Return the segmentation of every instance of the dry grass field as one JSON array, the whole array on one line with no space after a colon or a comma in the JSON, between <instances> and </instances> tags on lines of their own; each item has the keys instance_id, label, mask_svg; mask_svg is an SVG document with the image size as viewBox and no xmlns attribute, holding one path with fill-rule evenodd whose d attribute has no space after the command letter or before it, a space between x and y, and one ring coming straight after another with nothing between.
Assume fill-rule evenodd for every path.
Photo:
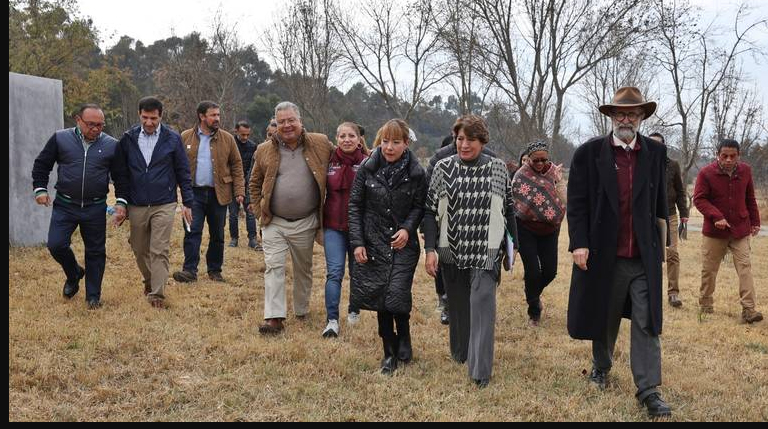
<instances>
[{"instance_id":1,"label":"dry grass field","mask_svg":"<svg viewBox=\"0 0 768 429\"><path fill-rule=\"evenodd\" d=\"M363 312L360 324L349 328L343 320L341 338L326 341L320 334L325 325L324 292L325 263L321 247L315 247L314 285L310 318L302 322L289 315L285 335L265 339L256 332L263 312L263 255L244 248L226 248L224 276L229 280L223 286L204 279L190 286L168 282L169 311L153 310L144 299L140 277L127 241L128 227L108 230L108 262L103 291L104 308L96 311L85 310L84 289L69 303L60 296L64 276L45 248L9 249L9 420L100 421L243 420L440 421L534 420L621 421L646 420L645 412L636 404L629 364L629 323L622 323L611 384L604 393L591 389L582 373L590 369L591 343L569 339L565 326L570 270L566 228L561 234L559 277L544 291L545 313L541 327L528 328L522 281L522 263L514 274L505 273L499 290L494 375L488 389L478 390L468 379L466 366L453 363L449 357L447 327L440 325L433 283L420 264L414 289L412 331L415 360L391 378L378 374L381 354L374 313ZM754 325L740 324L736 273L730 263L722 268L715 297L715 314L700 318L696 302L700 276L700 233L692 232L682 246L682 310L664 306L663 361L663 393L677 421L768 421L768 320ZM759 309L768 315L768 237L753 239L753 265ZM178 218L171 251L172 271L182 264L182 229ZM77 235L73 245L80 261L83 245ZM348 285L345 280L342 308L346 309Z\"/></svg>"}]
</instances>

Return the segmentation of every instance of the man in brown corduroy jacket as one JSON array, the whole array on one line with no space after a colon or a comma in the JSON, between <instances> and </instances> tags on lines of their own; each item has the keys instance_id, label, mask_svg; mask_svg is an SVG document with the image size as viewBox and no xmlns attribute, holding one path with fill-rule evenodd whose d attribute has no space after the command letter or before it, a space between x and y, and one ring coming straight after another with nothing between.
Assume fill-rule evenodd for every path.
<instances>
[{"instance_id":1,"label":"man in brown corduroy jacket","mask_svg":"<svg viewBox=\"0 0 768 429\"><path fill-rule=\"evenodd\" d=\"M191 225L185 225L184 252L185 258L183 269L172 274L175 281L184 283L196 281L204 223L207 218L210 233L209 244L206 256L208 277L213 281L224 282L222 271L224 251L224 230L228 206L234 198L240 205L244 201L245 191L243 165L234 137L229 133L220 129L220 106L212 101L203 101L197 106L198 123L196 127L184 131L181 136L189 161L193 183L194 202L192 208L193 220Z\"/></svg>"},{"instance_id":2,"label":"man in brown corduroy jacket","mask_svg":"<svg viewBox=\"0 0 768 429\"><path fill-rule=\"evenodd\" d=\"M287 315L285 279L285 261L289 250L293 261L294 278L293 301L294 313L298 319L304 319L309 312L312 281L312 261L313 243L321 231L326 185L326 175L333 146L325 135L305 132L298 107L289 101L276 105L275 114L278 130L272 137L257 148L250 178L250 209L260 221L266 269L264 274L265 290L264 316L265 322L259 329L262 335L276 334L284 330L283 321Z\"/></svg>"}]
</instances>

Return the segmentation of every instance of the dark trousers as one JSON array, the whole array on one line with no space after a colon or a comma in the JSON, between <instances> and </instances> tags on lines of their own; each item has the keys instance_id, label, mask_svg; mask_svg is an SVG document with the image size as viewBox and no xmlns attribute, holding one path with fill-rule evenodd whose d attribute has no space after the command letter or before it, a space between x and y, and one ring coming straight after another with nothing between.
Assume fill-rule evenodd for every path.
<instances>
[{"instance_id":1,"label":"dark trousers","mask_svg":"<svg viewBox=\"0 0 768 429\"><path fill-rule=\"evenodd\" d=\"M459 363L467 361L470 378L477 380L490 379L492 372L494 349L494 339L496 312L496 291L499 277L499 273L492 270L460 269L454 264L443 264L441 270L449 301L449 316L450 320L449 329L450 347L452 358Z\"/></svg>"},{"instance_id":2,"label":"dark trousers","mask_svg":"<svg viewBox=\"0 0 768 429\"><path fill-rule=\"evenodd\" d=\"M410 314L406 313L393 313L386 311L377 311L378 327L378 332L380 337L386 339L392 339L396 338L398 334L409 334L409 324ZM395 333L395 325L397 329Z\"/></svg>"},{"instance_id":3,"label":"dark trousers","mask_svg":"<svg viewBox=\"0 0 768 429\"><path fill-rule=\"evenodd\" d=\"M106 203L96 204L84 207L55 200L49 229L47 246L53 258L62 266L68 281L76 282L79 276L77 260L71 248L71 236L79 226L85 249L85 270L86 300L100 300L101 286L105 269L106 255Z\"/></svg>"},{"instance_id":4,"label":"dark trousers","mask_svg":"<svg viewBox=\"0 0 768 429\"><path fill-rule=\"evenodd\" d=\"M233 239L239 239L238 219L239 213L241 209L236 200L234 200L228 205L229 215L229 227L230 237ZM256 236L256 227L255 216L247 210L245 210L246 227L249 239L254 239ZM244 207L248 207L249 202L247 197L244 203Z\"/></svg>"},{"instance_id":5,"label":"dark trousers","mask_svg":"<svg viewBox=\"0 0 768 429\"><path fill-rule=\"evenodd\" d=\"M630 360L633 377L637 390L636 395L641 401L651 394L657 392L656 387L661 384L661 349L659 337L654 335L650 331L651 320L648 284L641 258L630 259L618 258L614 267L612 295L609 302L607 330L604 340L592 342L594 367L607 372L612 368L612 360L624 307L627 300L631 300L631 321Z\"/></svg>"},{"instance_id":6,"label":"dark trousers","mask_svg":"<svg viewBox=\"0 0 768 429\"><path fill-rule=\"evenodd\" d=\"M440 274L440 267L438 263L438 269L437 274L435 278L435 289L438 296L442 297L446 293L444 283L441 275Z\"/></svg>"},{"instance_id":7,"label":"dark trousers","mask_svg":"<svg viewBox=\"0 0 768 429\"><path fill-rule=\"evenodd\" d=\"M528 306L528 314L531 319L539 320L541 314L540 297L545 287L549 285L555 278L557 274L559 229L550 235L537 235L523 226L518 219L519 253L524 266L525 295Z\"/></svg>"},{"instance_id":8,"label":"dark trousers","mask_svg":"<svg viewBox=\"0 0 768 429\"><path fill-rule=\"evenodd\" d=\"M224 228L226 220L227 205L219 205L214 188L201 188L193 187L194 197L192 208L193 221L190 227L191 233L185 230L184 243L184 251L185 259L183 267L184 271L196 274L198 270L198 266L200 259L200 250L204 223L207 219L209 230L209 244L206 254L207 272L222 272L224 249Z\"/></svg>"}]
</instances>

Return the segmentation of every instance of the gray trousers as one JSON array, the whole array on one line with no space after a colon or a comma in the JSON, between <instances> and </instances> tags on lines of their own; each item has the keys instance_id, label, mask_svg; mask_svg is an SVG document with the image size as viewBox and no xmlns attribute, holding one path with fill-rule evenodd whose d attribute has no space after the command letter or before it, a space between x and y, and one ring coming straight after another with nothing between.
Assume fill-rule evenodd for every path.
<instances>
[{"instance_id":1,"label":"gray trousers","mask_svg":"<svg viewBox=\"0 0 768 429\"><path fill-rule=\"evenodd\" d=\"M469 376L474 380L491 379L494 350L494 336L496 313L496 291L498 283L498 274L490 270L465 269L461 270L451 263L439 266L450 305L448 307L450 322L449 326L450 338L450 347L452 358L461 363L468 361Z\"/></svg>"},{"instance_id":2,"label":"gray trousers","mask_svg":"<svg viewBox=\"0 0 768 429\"><path fill-rule=\"evenodd\" d=\"M625 302L629 296L631 303L631 322L630 361L634 382L637 388L636 396L641 401L651 394L659 392L655 388L661 384L661 349L659 337L650 333L650 306L647 280L641 258L629 259L617 258L613 274L613 292L609 305L606 337L604 341L593 341L593 362L596 368L608 372L612 366L612 360Z\"/></svg>"}]
</instances>

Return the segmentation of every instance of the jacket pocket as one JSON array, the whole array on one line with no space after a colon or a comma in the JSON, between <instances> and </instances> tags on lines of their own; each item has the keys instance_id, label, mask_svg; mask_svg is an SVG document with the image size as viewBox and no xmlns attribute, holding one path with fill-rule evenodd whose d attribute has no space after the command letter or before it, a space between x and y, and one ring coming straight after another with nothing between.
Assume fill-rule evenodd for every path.
<instances>
[{"instance_id":1,"label":"jacket pocket","mask_svg":"<svg viewBox=\"0 0 768 429\"><path fill-rule=\"evenodd\" d=\"M749 217L749 214L747 210L741 210L739 214L741 218L745 218Z\"/></svg>"},{"instance_id":2,"label":"jacket pocket","mask_svg":"<svg viewBox=\"0 0 768 429\"><path fill-rule=\"evenodd\" d=\"M233 182L233 178L230 176L224 176L222 180L223 180L224 183L228 184Z\"/></svg>"}]
</instances>

